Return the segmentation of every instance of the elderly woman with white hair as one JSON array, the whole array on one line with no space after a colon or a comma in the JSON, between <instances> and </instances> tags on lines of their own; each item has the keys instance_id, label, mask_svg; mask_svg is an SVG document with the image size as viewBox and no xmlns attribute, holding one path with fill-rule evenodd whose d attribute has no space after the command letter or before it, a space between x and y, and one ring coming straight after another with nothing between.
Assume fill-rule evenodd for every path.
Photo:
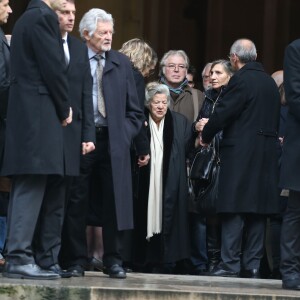
<instances>
[{"instance_id":1,"label":"elderly woman with white hair","mask_svg":"<svg viewBox=\"0 0 300 300\"><path fill-rule=\"evenodd\" d=\"M150 143L150 163L146 166L141 168L139 191L139 199L135 206L134 263L138 271L147 271L157 273L173 273L177 262L189 257L188 211L187 206L187 194L186 155L191 136L191 126L186 118L180 114L169 110L170 98L170 93L167 86L153 81L146 86L146 115L148 119L148 131Z\"/></svg>"}]
</instances>

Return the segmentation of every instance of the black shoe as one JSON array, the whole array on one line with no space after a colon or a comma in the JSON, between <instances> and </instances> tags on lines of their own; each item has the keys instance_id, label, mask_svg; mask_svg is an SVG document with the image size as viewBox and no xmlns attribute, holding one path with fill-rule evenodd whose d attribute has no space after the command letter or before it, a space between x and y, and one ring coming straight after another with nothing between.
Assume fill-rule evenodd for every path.
<instances>
[{"instance_id":1,"label":"black shoe","mask_svg":"<svg viewBox=\"0 0 300 300\"><path fill-rule=\"evenodd\" d=\"M80 265L75 265L70 267L66 270L71 274L72 277L83 277L85 275L84 268Z\"/></svg>"},{"instance_id":2,"label":"black shoe","mask_svg":"<svg viewBox=\"0 0 300 300\"><path fill-rule=\"evenodd\" d=\"M3 274L2 272L3 277L25 279L47 280L57 279L61 278L61 276L51 271L44 270L39 267L38 265L34 264L29 264L23 265L13 264L6 262L4 267Z\"/></svg>"},{"instance_id":3,"label":"black shoe","mask_svg":"<svg viewBox=\"0 0 300 300\"><path fill-rule=\"evenodd\" d=\"M247 270L245 269L241 271L240 277L243 278L254 278L258 279L261 278L260 275L259 269L251 269Z\"/></svg>"},{"instance_id":4,"label":"black shoe","mask_svg":"<svg viewBox=\"0 0 300 300\"><path fill-rule=\"evenodd\" d=\"M116 264L113 265L109 267L104 267L103 269L103 273L107 275L109 275L110 278L115 278L122 279L126 278L126 273L124 269L120 265Z\"/></svg>"},{"instance_id":5,"label":"black shoe","mask_svg":"<svg viewBox=\"0 0 300 300\"><path fill-rule=\"evenodd\" d=\"M51 271L61 276L61 278L68 278L72 277L72 276L71 272L69 272L65 270L64 270L57 264L55 264L53 265L46 269L46 270Z\"/></svg>"},{"instance_id":6,"label":"black shoe","mask_svg":"<svg viewBox=\"0 0 300 300\"><path fill-rule=\"evenodd\" d=\"M216 266L213 270L213 271L208 274L211 276L228 277L237 277L239 276L239 272L236 272L226 269L223 267L219 265L220 266Z\"/></svg>"},{"instance_id":7,"label":"black shoe","mask_svg":"<svg viewBox=\"0 0 300 300\"><path fill-rule=\"evenodd\" d=\"M102 271L103 269L103 264L102 260L100 260L94 257L90 258L89 257L87 265L86 270L91 271Z\"/></svg>"},{"instance_id":8,"label":"black shoe","mask_svg":"<svg viewBox=\"0 0 300 300\"><path fill-rule=\"evenodd\" d=\"M298 277L294 279L286 279L282 281L282 287L283 289L294 290L300 290L300 278Z\"/></svg>"},{"instance_id":9,"label":"black shoe","mask_svg":"<svg viewBox=\"0 0 300 300\"><path fill-rule=\"evenodd\" d=\"M210 273L219 265L220 261L220 260L218 261L212 261L208 263L208 272Z\"/></svg>"}]
</instances>

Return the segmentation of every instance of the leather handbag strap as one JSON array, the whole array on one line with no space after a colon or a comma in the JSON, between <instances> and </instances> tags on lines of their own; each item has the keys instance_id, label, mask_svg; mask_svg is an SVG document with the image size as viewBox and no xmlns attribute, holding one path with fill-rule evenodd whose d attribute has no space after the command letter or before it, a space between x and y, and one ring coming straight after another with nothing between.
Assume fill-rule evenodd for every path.
<instances>
[{"instance_id":1,"label":"leather handbag strap","mask_svg":"<svg viewBox=\"0 0 300 300\"><path fill-rule=\"evenodd\" d=\"M196 89L192 88L192 94L194 109L194 119L195 121L197 117L199 112L199 103L197 91Z\"/></svg>"}]
</instances>

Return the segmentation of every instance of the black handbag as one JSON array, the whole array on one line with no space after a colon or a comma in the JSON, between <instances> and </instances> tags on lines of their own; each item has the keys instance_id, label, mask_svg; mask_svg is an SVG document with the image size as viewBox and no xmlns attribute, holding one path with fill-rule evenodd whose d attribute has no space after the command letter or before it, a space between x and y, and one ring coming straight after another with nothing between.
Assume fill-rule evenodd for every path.
<instances>
[{"instance_id":1,"label":"black handbag","mask_svg":"<svg viewBox=\"0 0 300 300\"><path fill-rule=\"evenodd\" d=\"M195 180L209 180L210 178L213 167L214 162L216 155L215 143L215 139L214 138L212 142L209 146L205 147L202 147L195 155L190 168L190 179Z\"/></svg>"},{"instance_id":2,"label":"black handbag","mask_svg":"<svg viewBox=\"0 0 300 300\"><path fill-rule=\"evenodd\" d=\"M205 169L209 169L207 178L200 178L202 177L194 178L191 177L191 169L190 174L188 181L189 189L189 211L206 216L216 214L216 205L218 194L219 175L220 169L220 164L218 146L218 141L214 141L213 150L214 154L211 156L211 160L209 162L209 166Z\"/></svg>"}]
</instances>

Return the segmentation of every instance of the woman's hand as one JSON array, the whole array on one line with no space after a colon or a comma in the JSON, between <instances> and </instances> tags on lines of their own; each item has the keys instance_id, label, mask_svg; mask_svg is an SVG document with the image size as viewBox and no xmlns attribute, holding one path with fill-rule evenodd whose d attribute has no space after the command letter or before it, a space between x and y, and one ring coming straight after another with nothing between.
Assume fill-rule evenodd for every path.
<instances>
[{"instance_id":1,"label":"woman's hand","mask_svg":"<svg viewBox=\"0 0 300 300\"><path fill-rule=\"evenodd\" d=\"M201 118L195 125L195 130L199 131L197 132L202 132L203 129L206 123L208 122L209 118Z\"/></svg>"},{"instance_id":2,"label":"woman's hand","mask_svg":"<svg viewBox=\"0 0 300 300\"><path fill-rule=\"evenodd\" d=\"M140 155L138 158L138 163L139 167L142 167L147 165L150 159L150 155L148 154L146 155Z\"/></svg>"}]
</instances>

